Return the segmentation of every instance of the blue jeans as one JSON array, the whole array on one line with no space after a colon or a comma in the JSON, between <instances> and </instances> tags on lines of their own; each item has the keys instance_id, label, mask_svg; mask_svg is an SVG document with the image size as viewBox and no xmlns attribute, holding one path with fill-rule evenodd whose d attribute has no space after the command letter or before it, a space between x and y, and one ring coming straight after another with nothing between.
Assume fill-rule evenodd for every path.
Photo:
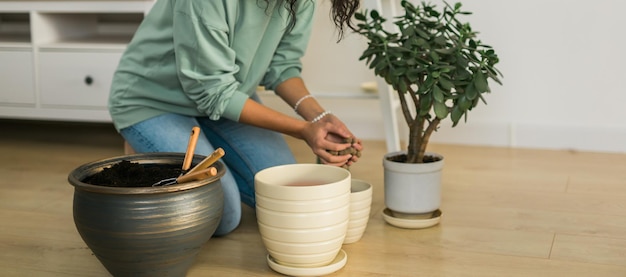
<instances>
[{"instance_id":1,"label":"blue jeans","mask_svg":"<svg viewBox=\"0 0 626 277\"><path fill-rule=\"evenodd\" d=\"M227 170L221 181L224 192L224 212L220 223L215 233L216 236L228 234L238 226L241 218L241 202L253 208L255 207L254 176L258 171L272 166L297 163L293 155L281 134L271 131L235 122L225 119L214 121L206 117L193 117L176 114L166 114L140 122L119 132L136 152L185 152L188 144L190 131L195 126L199 126L201 130L194 153L207 156L220 147L224 149L225 155L221 160L225 163Z\"/></svg>"}]
</instances>

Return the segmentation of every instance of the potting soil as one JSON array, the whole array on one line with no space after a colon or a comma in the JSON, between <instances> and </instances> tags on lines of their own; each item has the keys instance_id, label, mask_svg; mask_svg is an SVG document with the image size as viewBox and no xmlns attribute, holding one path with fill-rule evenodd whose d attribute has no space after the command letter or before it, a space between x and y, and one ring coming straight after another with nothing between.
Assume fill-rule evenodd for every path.
<instances>
[{"instance_id":1,"label":"potting soil","mask_svg":"<svg viewBox=\"0 0 626 277\"><path fill-rule=\"evenodd\" d=\"M150 187L155 183L165 179L178 177L183 172L181 168L174 165L158 164L142 164L131 162L127 160L123 160L93 175L87 177L82 181L85 183L96 185L116 187Z\"/></svg>"}]
</instances>

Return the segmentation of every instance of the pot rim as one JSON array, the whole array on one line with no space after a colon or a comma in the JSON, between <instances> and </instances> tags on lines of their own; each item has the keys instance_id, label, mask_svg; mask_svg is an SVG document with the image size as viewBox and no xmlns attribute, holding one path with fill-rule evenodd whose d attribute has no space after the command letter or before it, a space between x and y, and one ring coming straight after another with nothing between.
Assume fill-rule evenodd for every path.
<instances>
[{"instance_id":1,"label":"pot rim","mask_svg":"<svg viewBox=\"0 0 626 277\"><path fill-rule=\"evenodd\" d=\"M182 164L184 159L185 153L171 152L152 152L148 153L139 153L112 157L89 162L79 166L71 171L68 176L68 182L78 190L108 194L120 194L127 195L168 193L187 190L214 183L224 176L226 169L225 165L220 161L215 161L214 165L219 173L215 176L201 180L166 186L152 187L115 187L95 185L82 182L86 177L95 174L103 169L123 160L127 160L133 162L137 162L141 164ZM191 164L196 164L203 160L206 156L200 155L195 155Z\"/></svg>"},{"instance_id":2,"label":"pot rim","mask_svg":"<svg viewBox=\"0 0 626 277\"><path fill-rule=\"evenodd\" d=\"M396 162L388 160L388 158L393 156L400 155L406 155L408 151L404 150L399 151L389 152L384 155L384 159L390 162L395 163L399 163L397 162ZM425 152L425 156L429 155L432 156L439 157L440 159L441 160L434 162L430 162L433 163L443 162L444 158L444 156L438 153L434 152L427 152L429 151Z\"/></svg>"},{"instance_id":3,"label":"pot rim","mask_svg":"<svg viewBox=\"0 0 626 277\"><path fill-rule=\"evenodd\" d=\"M411 173L415 173L420 172L424 173L428 172L439 171L443 168L444 164L444 157L438 153L432 152L426 152L425 155L431 155L436 156L441 158L440 160L435 162L421 163L408 163L392 161L388 159L388 157L405 154L408 152L406 151L397 151L385 154L382 160L383 167L387 170L400 172Z\"/></svg>"}]
</instances>

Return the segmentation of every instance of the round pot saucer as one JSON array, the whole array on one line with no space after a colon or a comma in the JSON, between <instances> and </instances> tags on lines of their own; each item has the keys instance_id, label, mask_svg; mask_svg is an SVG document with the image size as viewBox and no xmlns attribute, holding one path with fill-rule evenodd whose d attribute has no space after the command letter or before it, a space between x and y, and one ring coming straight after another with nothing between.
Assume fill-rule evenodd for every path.
<instances>
[{"instance_id":1,"label":"round pot saucer","mask_svg":"<svg viewBox=\"0 0 626 277\"><path fill-rule=\"evenodd\" d=\"M288 266L280 264L273 259L268 253L267 257L267 261L270 268L277 272L285 275L302 277L307 276L320 276L330 274L344 267L347 261L347 254L342 248L338 254L332 262L328 265L320 267L296 267Z\"/></svg>"},{"instance_id":2,"label":"round pot saucer","mask_svg":"<svg viewBox=\"0 0 626 277\"><path fill-rule=\"evenodd\" d=\"M435 211L430 213L420 214L410 214L394 212L389 209L390 208L385 208L383 212L383 216L386 222L394 226L402 228L413 229L419 229L431 227L438 224L441 219L442 213L439 209Z\"/></svg>"}]
</instances>

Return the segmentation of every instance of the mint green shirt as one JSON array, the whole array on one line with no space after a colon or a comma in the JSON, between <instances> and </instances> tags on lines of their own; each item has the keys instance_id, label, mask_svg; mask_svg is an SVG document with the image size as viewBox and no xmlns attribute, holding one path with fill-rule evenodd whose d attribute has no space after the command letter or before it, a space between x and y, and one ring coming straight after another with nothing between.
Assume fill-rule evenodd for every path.
<instances>
[{"instance_id":1,"label":"mint green shirt","mask_svg":"<svg viewBox=\"0 0 626 277\"><path fill-rule=\"evenodd\" d=\"M304 53L310 37L315 7L314 0L300 0L297 5L297 21L293 29L287 33L290 15L284 5L272 0L269 7L261 0L158 0L143 21L123 55L114 76L109 101L109 110L116 128L119 130L163 113L176 113L191 116L207 116L215 121L222 117L238 122L245 100L254 93L259 85L271 90L287 79L300 76L302 66L300 60Z\"/></svg>"}]
</instances>

